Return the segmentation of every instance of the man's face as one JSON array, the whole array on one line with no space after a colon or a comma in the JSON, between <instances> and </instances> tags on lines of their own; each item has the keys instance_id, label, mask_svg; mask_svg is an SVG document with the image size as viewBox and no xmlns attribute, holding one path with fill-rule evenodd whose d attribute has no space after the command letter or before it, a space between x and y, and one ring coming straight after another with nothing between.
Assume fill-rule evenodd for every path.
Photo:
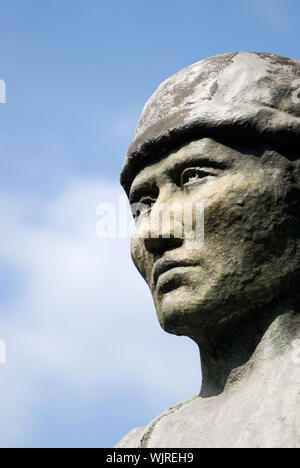
<instances>
[{"instance_id":1,"label":"man's face","mask_svg":"<svg viewBox=\"0 0 300 468\"><path fill-rule=\"evenodd\" d=\"M177 334L185 334L192 337L201 330L208 330L230 321L235 316L267 303L291 278L299 263L297 250L297 224L291 204L291 192L293 185L293 166L285 157L263 143L232 147L209 138L191 142L179 150L144 168L136 177L129 192L131 204L141 202L143 208L136 218L139 235L133 234L131 248L133 261L151 289L160 323L166 331ZM174 226L184 222L184 207L206 200L204 215L204 244L200 247L184 234L180 237L174 236ZM156 216L162 203L175 206L171 224Z\"/></svg>"}]
</instances>

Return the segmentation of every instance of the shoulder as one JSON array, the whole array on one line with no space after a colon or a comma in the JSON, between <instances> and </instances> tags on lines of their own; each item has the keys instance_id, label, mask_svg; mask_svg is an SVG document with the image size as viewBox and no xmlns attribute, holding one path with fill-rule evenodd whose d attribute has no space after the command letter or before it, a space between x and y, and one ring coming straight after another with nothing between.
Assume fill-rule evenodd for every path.
<instances>
[{"instance_id":1,"label":"shoulder","mask_svg":"<svg viewBox=\"0 0 300 468\"><path fill-rule=\"evenodd\" d=\"M180 409L196 399L197 397L195 396L177 404L164 412L151 421L147 426L141 427L136 428L131 431L119 442L115 446L115 448L146 448L153 432L157 425L160 421L175 413Z\"/></svg>"},{"instance_id":2,"label":"shoulder","mask_svg":"<svg viewBox=\"0 0 300 468\"><path fill-rule=\"evenodd\" d=\"M143 433L145 429L145 427L137 427L129 432L129 433L116 444L114 448L138 448Z\"/></svg>"}]
</instances>

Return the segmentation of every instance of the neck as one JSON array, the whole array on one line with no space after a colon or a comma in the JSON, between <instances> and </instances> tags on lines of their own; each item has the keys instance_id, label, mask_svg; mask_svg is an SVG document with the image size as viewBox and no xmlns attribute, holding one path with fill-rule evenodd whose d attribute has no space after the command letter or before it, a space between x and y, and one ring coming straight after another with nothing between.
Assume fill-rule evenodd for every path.
<instances>
[{"instance_id":1,"label":"neck","mask_svg":"<svg viewBox=\"0 0 300 468\"><path fill-rule=\"evenodd\" d=\"M254 373L256 369L267 361L273 360L275 356L288 351L293 340L299 337L300 322L299 305L298 300L290 300L275 304L266 309L254 312L245 318L241 318L217 333L209 333L193 338L200 348L202 369L202 385L200 397L210 397L220 394L224 391L233 387L238 382Z\"/></svg>"}]
</instances>

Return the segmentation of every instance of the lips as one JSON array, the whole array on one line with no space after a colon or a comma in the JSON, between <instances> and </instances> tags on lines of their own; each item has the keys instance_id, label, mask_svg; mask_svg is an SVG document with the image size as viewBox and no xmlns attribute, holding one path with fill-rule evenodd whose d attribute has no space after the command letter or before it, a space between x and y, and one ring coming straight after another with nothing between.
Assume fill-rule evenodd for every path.
<instances>
[{"instance_id":1,"label":"lips","mask_svg":"<svg viewBox=\"0 0 300 468\"><path fill-rule=\"evenodd\" d=\"M153 271L152 275L153 281L153 286L156 287L157 282L160 276L161 275L166 272L174 268L183 267L195 266L195 264L191 262L187 261L176 261L172 260L168 261L168 260L161 259L156 262L153 267Z\"/></svg>"}]
</instances>

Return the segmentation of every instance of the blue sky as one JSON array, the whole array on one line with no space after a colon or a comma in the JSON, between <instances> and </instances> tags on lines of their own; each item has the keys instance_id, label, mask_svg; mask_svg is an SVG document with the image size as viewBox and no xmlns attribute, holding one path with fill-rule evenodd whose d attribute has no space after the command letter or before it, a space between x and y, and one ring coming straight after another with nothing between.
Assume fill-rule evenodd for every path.
<instances>
[{"instance_id":1,"label":"blue sky","mask_svg":"<svg viewBox=\"0 0 300 468\"><path fill-rule=\"evenodd\" d=\"M7 84L7 104L0 104L0 201L2 221L0 253L0 338L7 343L7 364L0 366L1 389L0 412L0 446L112 446L133 427L145 424L165 408L198 392L200 385L198 351L188 340L164 334L157 324L150 294L131 264L127 240L100 241L95 234L97 203L113 200L121 193L118 182L120 168L143 105L161 82L180 69L208 56L230 51L268 51L299 59L299 27L300 5L296 0L183 1L91 0L2 0L0 8L0 76Z\"/></svg>"}]
</instances>

